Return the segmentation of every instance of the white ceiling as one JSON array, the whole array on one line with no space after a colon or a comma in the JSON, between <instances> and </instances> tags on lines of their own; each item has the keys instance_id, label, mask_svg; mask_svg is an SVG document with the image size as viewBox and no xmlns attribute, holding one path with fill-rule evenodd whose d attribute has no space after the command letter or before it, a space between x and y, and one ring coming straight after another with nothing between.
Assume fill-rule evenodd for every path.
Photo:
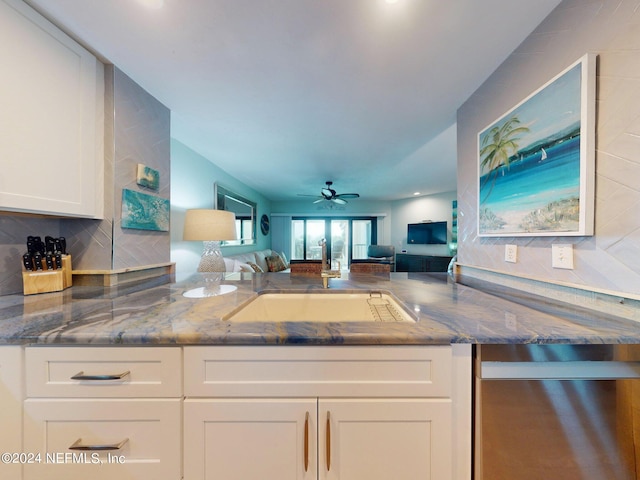
<instances>
[{"instance_id":1,"label":"white ceiling","mask_svg":"<svg viewBox=\"0 0 640 480\"><path fill-rule=\"evenodd\" d=\"M301 199L296 194L318 194L325 181L332 180L338 193L357 192L366 200L392 200L411 197L414 191L429 194L456 190L456 110L552 10L561 0L403 0L391 5L382 0L165 0L162 9L149 9L136 0L28 0L29 3L105 59L114 64L172 110L172 136L271 200Z\"/></svg>"}]
</instances>

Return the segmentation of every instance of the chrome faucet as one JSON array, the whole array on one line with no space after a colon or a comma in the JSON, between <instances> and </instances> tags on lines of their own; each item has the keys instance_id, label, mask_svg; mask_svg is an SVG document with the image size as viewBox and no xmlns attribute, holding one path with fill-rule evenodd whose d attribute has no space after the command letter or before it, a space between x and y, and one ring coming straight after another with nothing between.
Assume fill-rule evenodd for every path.
<instances>
[{"instance_id":1,"label":"chrome faucet","mask_svg":"<svg viewBox=\"0 0 640 480\"><path fill-rule=\"evenodd\" d=\"M322 264L321 275L323 286L325 289L329 287L329 278L341 278L340 265L338 261L338 270L331 270L330 265L327 259L327 252L326 239L322 238L317 244L322 247Z\"/></svg>"}]
</instances>

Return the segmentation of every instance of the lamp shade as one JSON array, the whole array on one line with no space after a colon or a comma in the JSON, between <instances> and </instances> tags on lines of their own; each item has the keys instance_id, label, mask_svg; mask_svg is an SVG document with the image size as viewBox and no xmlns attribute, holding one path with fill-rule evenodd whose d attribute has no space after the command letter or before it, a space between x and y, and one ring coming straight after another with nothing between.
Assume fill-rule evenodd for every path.
<instances>
[{"instance_id":1,"label":"lamp shade","mask_svg":"<svg viewBox=\"0 0 640 480\"><path fill-rule=\"evenodd\" d=\"M191 209L186 211L183 236L184 241L211 241L234 240L237 238L236 234L235 215L233 212L209 209Z\"/></svg>"}]
</instances>

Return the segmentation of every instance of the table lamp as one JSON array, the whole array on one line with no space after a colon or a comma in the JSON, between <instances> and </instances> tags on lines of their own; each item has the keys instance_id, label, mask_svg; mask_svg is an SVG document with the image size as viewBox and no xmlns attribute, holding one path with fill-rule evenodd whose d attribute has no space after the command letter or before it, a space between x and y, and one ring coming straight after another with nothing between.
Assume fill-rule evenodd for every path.
<instances>
[{"instance_id":1,"label":"table lamp","mask_svg":"<svg viewBox=\"0 0 640 480\"><path fill-rule=\"evenodd\" d=\"M186 211L183 236L185 241L202 241L204 245L202 256L197 271L202 273L215 272L221 272L212 283L203 289L202 295L193 293L194 296L210 296L223 294L235 290L237 287L226 285L218 285L226 269L220 246L220 240L236 240L235 214L229 211L208 209L191 209Z\"/></svg>"}]
</instances>

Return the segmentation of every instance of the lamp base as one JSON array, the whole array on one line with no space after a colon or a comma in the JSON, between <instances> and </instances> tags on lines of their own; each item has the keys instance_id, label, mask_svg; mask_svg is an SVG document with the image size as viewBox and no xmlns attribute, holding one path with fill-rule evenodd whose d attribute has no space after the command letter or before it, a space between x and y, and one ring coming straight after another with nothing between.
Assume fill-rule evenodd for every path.
<instances>
[{"instance_id":1,"label":"lamp base","mask_svg":"<svg viewBox=\"0 0 640 480\"><path fill-rule=\"evenodd\" d=\"M226 268L220 247L220 241L203 241L204 248L198 268L197 272L225 272Z\"/></svg>"}]
</instances>

